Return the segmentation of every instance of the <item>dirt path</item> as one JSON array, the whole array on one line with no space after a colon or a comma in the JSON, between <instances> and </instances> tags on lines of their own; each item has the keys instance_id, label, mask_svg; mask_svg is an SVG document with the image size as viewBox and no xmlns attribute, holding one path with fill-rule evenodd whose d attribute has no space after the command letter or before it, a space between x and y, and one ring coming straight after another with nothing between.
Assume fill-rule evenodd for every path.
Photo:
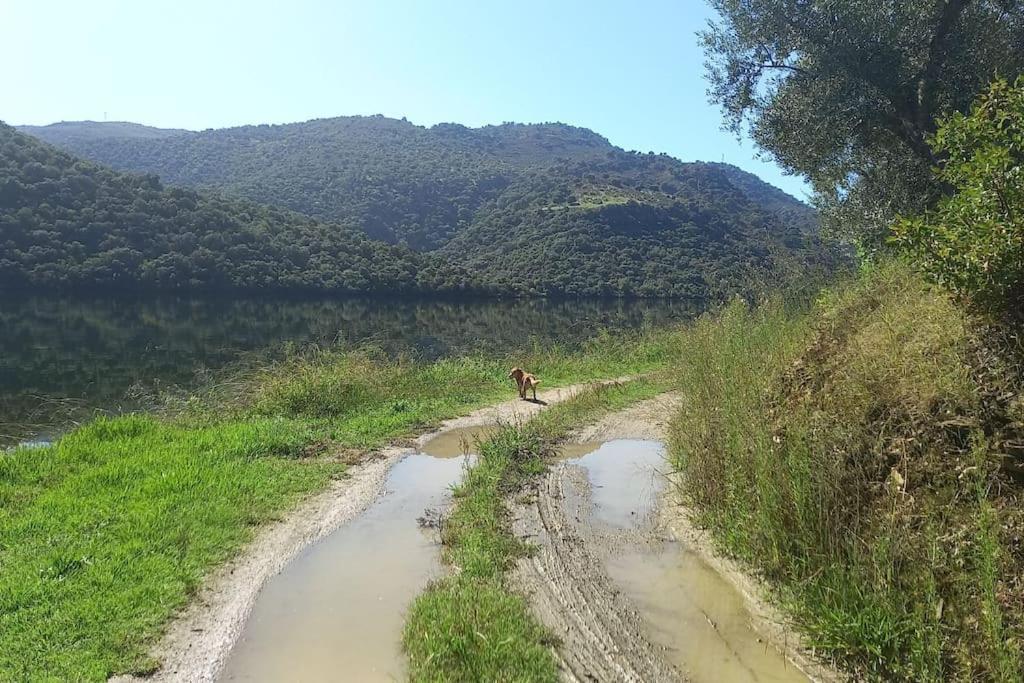
<instances>
[{"instance_id":1,"label":"dirt path","mask_svg":"<svg viewBox=\"0 0 1024 683\"><path fill-rule=\"evenodd\" d=\"M519 563L513 574L513 582L527 595L536 614L562 641L556 653L560 659L564 678L569 681L681 681L681 675L660 655L660 648L648 641L641 617L610 581L599 556L605 539L588 524L590 500L586 474L581 468L559 463L535 485L534 490L513 508L513 529L517 536L537 546L537 551ZM635 405L576 432L572 441L580 443L626 438L663 439L665 422L678 402L676 395L668 394Z\"/></svg>"},{"instance_id":2,"label":"dirt path","mask_svg":"<svg viewBox=\"0 0 1024 683\"><path fill-rule=\"evenodd\" d=\"M292 510L280 521L264 527L240 555L214 572L185 611L172 622L152 653L162 664L157 673L144 678L121 676L110 679L119 683L181 681L190 683L216 681L262 587L269 578L279 572L307 546L321 539L361 513L382 493L387 474L392 466L433 438L453 429L527 420L546 406L568 399L589 385L582 384L538 393L539 403L511 400L483 408L468 415L443 422L438 428L417 438L408 446L386 448L368 457L365 462L350 468L345 477Z\"/></svg>"},{"instance_id":3,"label":"dirt path","mask_svg":"<svg viewBox=\"0 0 1024 683\"><path fill-rule=\"evenodd\" d=\"M828 681L842 680L835 672L815 662L798 644L801 640L766 599L767 589L733 563L714 552L711 539L692 524L684 509L674 503L671 485L659 506L657 524L628 533L608 534L590 524L590 494L586 473L578 466L560 462L513 506L513 528L518 537L537 545L537 551L517 564L512 581L526 594L536 614L563 641L557 652L566 681L667 681L684 679L664 658L661 647L649 641L642 619L607 576L604 561L625 544L658 543L667 537L681 541L736 587L745 600L754 629L813 680ZM575 434L573 442L590 443L624 439L665 440L667 423L680 401L676 394L666 394L607 417Z\"/></svg>"}]
</instances>

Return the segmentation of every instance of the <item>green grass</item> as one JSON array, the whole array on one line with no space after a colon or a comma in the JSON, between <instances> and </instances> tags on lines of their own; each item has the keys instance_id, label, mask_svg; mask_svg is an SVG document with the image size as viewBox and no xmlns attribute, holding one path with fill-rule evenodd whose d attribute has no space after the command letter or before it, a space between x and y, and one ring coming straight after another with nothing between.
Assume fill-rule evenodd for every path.
<instances>
[{"instance_id":1,"label":"green grass","mask_svg":"<svg viewBox=\"0 0 1024 683\"><path fill-rule=\"evenodd\" d=\"M506 374L511 364L522 364L541 375L546 386L644 372L664 366L675 352L673 331L647 331L628 335L599 337L580 350L535 347L514 359L474 357L428 363L391 360L365 353L316 352L223 380L217 387L173 406L160 415L100 419L69 434L52 447L0 453L0 680L104 680L113 673L150 671L157 664L146 655L171 616L191 598L207 573L240 550L259 525L283 514L301 498L325 487L332 477L344 476L344 461L367 450L426 429L441 420L515 394Z\"/></svg>"},{"instance_id":2,"label":"green grass","mask_svg":"<svg viewBox=\"0 0 1024 683\"><path fill-rule=\"evenodd\" d=\"M999 469L1005 447L1020 438L1020 375L983 344L987 337L951 300L900 265L887 265L823 294L809 310L794 310L772 303L753 311L738 303L699 322L686 334L678 375L687 402L671 426L670 457L682 474L680 494L727 551L743 559L772 580L817 647L837 658L860 679L909 680L1021 680L1024 603L1020 577L1022 517L1016 512L1020 486Z\"/></svg>"},{"instance_id":3,"label":"green grass","mask_svg":"<svg viewBox=\"0 0 1024 683\"><path fill-rule=\"evenodd\" d=\"M504 573L530 549L511 534L506 503L521 489L525 481L545 471L554 446L570 429L667 389L665 378L653 378L593 388L562 404L555 405L525 425L505 427L479 447L480 457L454 492L455 507L443 525L444 558L453 568L451 575L431 585L411 606L403 638L410 665L411 681L556 681L559 675L551 649L554 639L533 617L524 599L506 585Z\"/></svg>"},{"instance_id":4,"label":"green grass","mask_svg":"<svg viewBox=\"0 0 1024 683\"><path fill-rule=\"evenodd\" d=\"M192 595L209 567L224 560L250 537L252 529L341 472L340 466L328 462L295 460L310 433L300 425L282 419L264 419L192 429L165 424L145 416L101 419L65 437L52 449L21 449L0 457L0 680L103 680L114 671L148 671L154 664L146 655L147 636L156 633L168 617Z\"/></svg>"},{"instance_id":5,"label":"green grass","mask_svg":"<svg viewBox=\"0 0 1024 683\"><path fill-rule=\"evenodd\" d=\"M220 391L196 401L189 411L195 416L210 413L210 403L221 405L214 413L222 412L225 402L238 415L277 415L300 420L323 429L331 440L345 447L372 448L386 439L408 435L438 421L502 398L508 398L512 384L505 376L512 365L522 365L542 378L542 389L573 383L642 373L666 366L676 353L674 330L648 330L620 335L601 334L578 349L535 345L523 352L505 357L471 356L425 364L406 359L388 361L368 353L343 353L327 350L304 355L252 372L220 386Z\"/></svg>"}]
</instances>

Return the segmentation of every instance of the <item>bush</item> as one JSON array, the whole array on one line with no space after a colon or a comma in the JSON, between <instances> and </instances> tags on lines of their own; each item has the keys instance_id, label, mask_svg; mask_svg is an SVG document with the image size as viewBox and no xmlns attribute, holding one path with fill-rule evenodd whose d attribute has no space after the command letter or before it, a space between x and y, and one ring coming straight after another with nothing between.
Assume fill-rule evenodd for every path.
<instances>
[{"instance_id":1,"label":"bush","mask_svg":"<svg viewBox=\"0 0 1024 683\"><path fill-rule=\"evenodd\" d=\"M1024 76L1013 87L1004 80L997 80L978 100L969 115L957 113L943 120L931 144L938 157L946 159L938 173L940 180L953 190L935 209L919 217L900 220L895 226L893 241L919 260L919 264L933 279L986 310L1012 310L1024 293L1024 146Z\"/></svg>"}]
</instances>

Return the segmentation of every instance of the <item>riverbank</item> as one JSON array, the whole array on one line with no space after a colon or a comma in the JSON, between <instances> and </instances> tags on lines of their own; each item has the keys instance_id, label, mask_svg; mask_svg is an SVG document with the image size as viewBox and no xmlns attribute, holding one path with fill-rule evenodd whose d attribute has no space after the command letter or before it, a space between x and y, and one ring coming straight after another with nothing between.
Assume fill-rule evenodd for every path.
<instances>
[{"instance_id":1,"label":"riverbank","mask_svg":"<svg viewBox=\"0 0 1024 683\"><path fill-rule=\"evenodd\" d=\"M94 421L47 448L15 450L0 457L0 544L4 571L0 575L0 678L102 680L117 674L153 674L163 663L153 656L169 620L201 595L204 580L258 536L260 529L281 519L317 492L333 490L368 454L389 444L401 446L444 420L495 402L515 391L505 377L512 359L473 357L429 363L387 362L363 355L323 352L254 371L219 385L214 392L169 407L161 416L140 415ZM541 375L548 387L654 369L668 363L674 331L597 338L577 353L547 347L516 358Z\"/></svg>"}]
</instances>

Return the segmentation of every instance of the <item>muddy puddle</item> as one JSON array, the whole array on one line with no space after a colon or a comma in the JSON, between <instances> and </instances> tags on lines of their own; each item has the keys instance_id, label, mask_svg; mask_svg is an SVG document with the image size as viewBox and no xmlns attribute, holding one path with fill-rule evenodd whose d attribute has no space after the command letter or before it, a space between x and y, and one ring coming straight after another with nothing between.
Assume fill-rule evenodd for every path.
<instances>
[{"instance_id":1,"label":"muddy puddle","mask_svg":"<svg viewBox=\"0 0 1024 683\"><path fill-rule=\"evenodd\" d=\"M792 682L809 680L750 626L750 619L742 596L727 581L682 544L658 538L653 532L658 500L666 484L660 472L665 467L663 444L651 441L622 440L581 446L568 454L570 463L584 468L591 488L591 521L596 531L610 540L605 565L611 579L640 613L650 641L665 648L665 657L695 683Z\"/></svg>"},{"instance_id":2,"label":"muddy puddle","mask_svg":"<svg viewBox=\"0 0 1024 683\"><path fill-rule=\"evenodd\" d=\"M476 426L455 428L445 431L431 439L420 449L424 454L437 458L458 458L467 453L475 452L477 444L487 439L495 434L499 428L493 425Z\"/></svg>"},{"instance_id":3,"label":"muddy puddle","mask_svg":"<svg viewBox=\"0 0 1024 683\"><path fill-rule=\"evenodd\" d=\"M428 443L421 453L407 456L392 468L387 479L384 495L358 517L303 552L264 587L221 676L221 681L397 681L406 678L400 640L406 609L431 579L442 576L436 530L421 528L417 521L428 508L434 510L446 504L452 486L461 478L466 460L461 443L472 443L473 434L461 434L469 440Z\"/></svg>"}]
</instances>

